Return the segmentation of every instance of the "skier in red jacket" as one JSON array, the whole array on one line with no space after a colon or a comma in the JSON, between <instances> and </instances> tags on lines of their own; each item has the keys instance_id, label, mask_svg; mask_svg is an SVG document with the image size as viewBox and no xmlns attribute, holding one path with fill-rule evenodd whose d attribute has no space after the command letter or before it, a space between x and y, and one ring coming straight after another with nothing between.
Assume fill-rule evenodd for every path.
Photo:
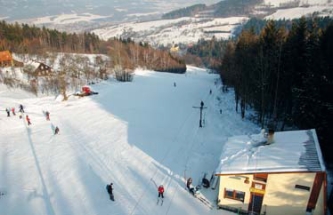
<instances>
[{"instance_id":1,"label":"skier in red jacket","mask_svg":"<svg viewBox=\"0 0 333 215\"><path fill-rule=\"evenodd\" d=\"M28 115L26 115L26 120L29 126L31 123L30 119Z\"/></svg>"},{"instance_id":2,"label":"skier in red jacket","mask_svg":"<svg viewBox=\"0 0 333 215\"><path fill-rule=\"evenodd\" d=\"M163 196L164 192L164 188L163 185L160 185L158 188L158 197L160 197L164 198L164 194Z\"/></svg>"}]
</instances>

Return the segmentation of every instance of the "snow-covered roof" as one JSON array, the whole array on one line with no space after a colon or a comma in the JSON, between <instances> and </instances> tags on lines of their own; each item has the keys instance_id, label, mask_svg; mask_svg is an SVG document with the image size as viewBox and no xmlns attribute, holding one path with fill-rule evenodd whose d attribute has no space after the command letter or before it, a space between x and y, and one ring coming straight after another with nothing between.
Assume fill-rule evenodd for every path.
<instances>
[{"instance_id":1,"label":"snow-covered roof","mask_svg":"<svg viewBox=\"0 0 333 215\"><path fill-rule=\"evenodd\" d=\"M268 145L264 133L253 135L234 136L228 139L224 146L219 165L216 171L216 174L242 174L263 172L267 173L274 172L310 172L325 171L325 167L321 151L315 130L311 129L312 130L303 130L291 131L275 132L274 137L274 142Z\"/></svg>"}]
</instances>

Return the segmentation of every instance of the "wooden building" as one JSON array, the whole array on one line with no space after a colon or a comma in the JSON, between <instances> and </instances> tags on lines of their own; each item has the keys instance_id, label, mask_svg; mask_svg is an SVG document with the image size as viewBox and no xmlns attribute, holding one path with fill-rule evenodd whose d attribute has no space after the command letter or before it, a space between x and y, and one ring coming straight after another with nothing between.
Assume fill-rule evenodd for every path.
<instances>
[{"instance_id":1,"label":"wooden building","mask_svg":"<svg viewBox=\"0 0 333 215\"><path fill-rule=\"evenodd\" d=\"M35 69L34 74L36 76L49 76L52 72L52 68L49 66L43 63L39 63L38 67Z\"/></svg>"},{"instance_id":2,"label":"wooden building","mask_svg":"<svg viewBox=\"0 0 333 215\"><path fill-rule=\"evenodd\" d=\"M326 212L327 187L326 170L315 130L308 130L277 132L268 135L264 133L256 135L251 135L232 137L228 139L224 146L219 166L216 171L216 175L219 176L219 181L218 208L238 212L241 214L252 214L257 215L261 214L270 215L292 214L295 215L324 215Z\"/></svg>"},{"instance_id":3,"label":"wooden building","mask_svg":"<svg viewBox=\"0 0 333 215\"><path fill-rule=\"evenodd\" d=\"M22 67L24 66L23 62L18 61L14 59L13 58L10 52L8 51L1 51L0 54L0 67Z\"/></svg>"},{"instance_id":4,"label":"wooden building","mask_svg":"<svg viewBox=\"0 0 333 215\"><path fill-rule=\"evenodd\" d=\"M14 66L14 64L12 56L10 52L8 51L1 51L0 54L0 67L5 67Z\"/></svg>"}]
</instances>

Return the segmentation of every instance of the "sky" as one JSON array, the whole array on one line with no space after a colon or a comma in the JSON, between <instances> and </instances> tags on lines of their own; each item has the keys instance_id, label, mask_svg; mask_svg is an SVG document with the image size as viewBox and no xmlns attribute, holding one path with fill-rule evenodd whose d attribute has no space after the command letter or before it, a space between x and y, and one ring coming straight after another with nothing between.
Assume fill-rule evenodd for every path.
<instances>
[{"instance_id":1,"label":"sky","mask_svg":"<svg viewBox=\"0 0 333 215\"><path fill-rule=\"evenodd\" d=\"M81 98L70 96L68 101L62 101L61 96L51 96L41 95L37 97L17 89L9 89L0 84L0 146L0 191L4 193L0 200L1 215L10 215L32 214L37 215L103 215L109 214L118 215L161 214L180 215L187 214L228 215L233 213L216 209L214 202L218 196L217 189L201 189L201 195L213 205L212 209L189 194L185 187L186 178L192 177L194 186L199 184L204 174L212 174L218 166L224 144L230 136L257 134L261 129L235 112L234 93L231 88L228 93L222 93L218 74L210 74L207 70L189 66L185 74L160 73L140 69L136 69L133 81L125 83L116 81L112 78L92 86L93 90L100 94ZM24 118L20 119L18 115L8 117L3 109L15 107L18 111L19 103L25 107ZM162 206L157 204L157 188L160 184L165 186L165 198ZM109 200L105 187L111 181L114 185L115 203ZM203 127L199 127L200 112L198 108L202 100L204 102ZM54 136L54 129L57 125L61 132ZM45 111L50 111L50 121L46 120ZM28 125L25 119L28 114L32 124Z\"/></svg>"}]
</instances>

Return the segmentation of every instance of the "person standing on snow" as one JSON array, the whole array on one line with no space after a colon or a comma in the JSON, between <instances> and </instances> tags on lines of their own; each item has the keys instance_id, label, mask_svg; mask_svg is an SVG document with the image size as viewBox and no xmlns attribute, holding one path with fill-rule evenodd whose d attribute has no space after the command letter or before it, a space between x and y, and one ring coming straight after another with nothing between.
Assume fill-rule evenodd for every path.
<instances>
[{"instance_id":1,"label":"person standing on snow","mask_svg":"<svg viewBox=\"0 0 333 215\"><path fill-rule=\"evenodd\" d=\"M13 115L15 116L16 115L14 106L11 110Z\"/></svg>"},{"instance_id":2,"label":"person standing on snow","mask_svg":"<svg viewBox=\"0 0 333 215\"><path fill-rule=\"evenodd\" d=\"M110 200L115 201L113 193L113 183L109 183L111 184L107 184L106 188L109 195Z\"/></svg>"},{"instance_id":3,"label":"person standing on snow","mask_svg":"<svg viewBox=\"0 0 333 215\"><path fill-rule=\"evenodd\" d=\"M50 114L47 110L45 113L46 117L46 120L49 121L50 119Z\"/></svg>"},{"instance_id":4,"label":"person standing on snow","mask_svg":"<svg viewBox=\"0 0 333 215\"><path fill-rule=\"evenodd\" d=\"M7 108L6 107L7 117L10 117L10 110Z\"/></svg>"},{"instance_id":5,"label":"person standing on snow","mask_svg":"<svg viewBox=\"0 0 333 215\"><path fill-rule=\"evenodd\" d=\"M19 111L22 113L24 113L24 109L22 104L20 104L19 107Z\"/></svg>"},{"instance_id":6,"label":"person standing on snow","mask_svg":"<svg viewBox=\"0 0 333 215\"><path fill-rule=\"evenodd\" d=\"M192 183L192 178L190 178L192 177L188 178L187 182L187 186L188 190L190 190Z\"/></svg>"},{"instance_id":7,"label":"person standing on snow","mask_svg":"<svg viewBox=\"0 0 333 215\"><path fill-rule=\"evenodd\" d=\"M109 190L109 194L112 195L113 195L113 183L110 183Z\"/></svg>"},{"instance_id":8,"label":"person standing on snow","mask_svg":"<svg viewBox=\"0 0 333 215\"><path fill-rule=\"evenodd\" d=\"M30 119L28 115L26 115L26 118L28 125L31 125L31 123Z\"/></svg>"},{"instance_id":9,"label":"person standing on snow","mask_svg":"<svg viewBox=\"0 0 333 215\"><path fill-rule=\"evenodd\" d=\"M158 188L158 197L164 198L164 189L163 185L160 185Z\"/></svg>"},{"instance_id":10,"label":"person standing on snow","mask_svg":"<svg viewBox=\"0 0 333 215\"><path fill-rule=\"evenodd\" d=\"M55 131L54 135L55 133L55 135L59 133L60 129L59 130L58 126L56 126Z\"/></svg>"}]
</instances>

